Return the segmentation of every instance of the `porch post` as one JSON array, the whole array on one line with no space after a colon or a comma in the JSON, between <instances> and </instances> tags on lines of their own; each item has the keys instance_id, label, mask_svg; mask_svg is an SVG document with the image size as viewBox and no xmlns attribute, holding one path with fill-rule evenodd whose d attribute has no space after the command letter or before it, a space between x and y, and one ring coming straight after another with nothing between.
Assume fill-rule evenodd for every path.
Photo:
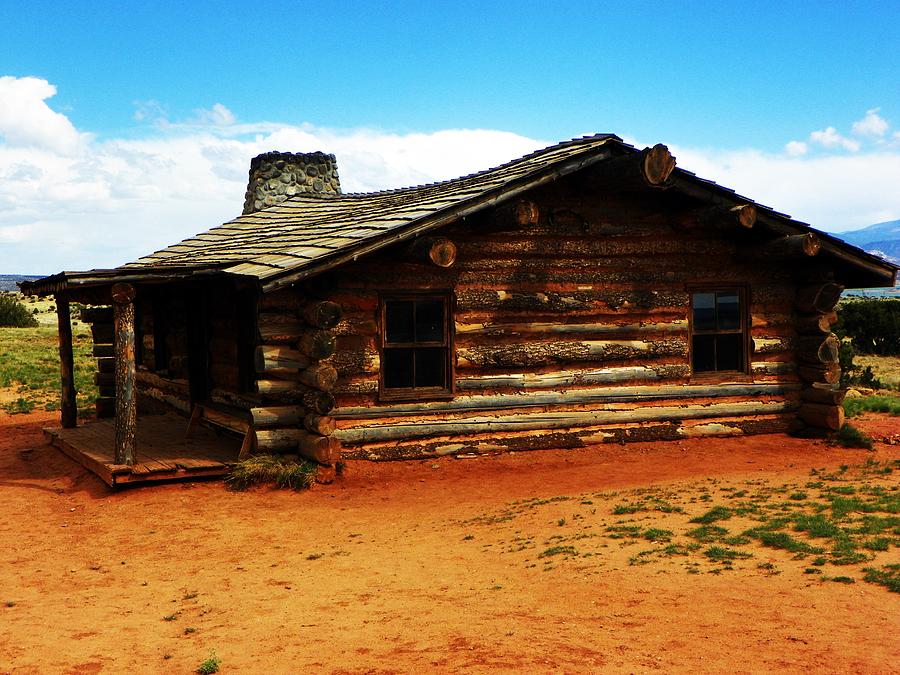
<instances>
[{"instance_id":1,"label":"porch post","mask_svg":"<svg viewBox=\"0 0 900 675\"><path fill-rule=\"evenodd\" d=\"M69 299L61 293L55 297L56 302L58 322L58 343L60 359L61 381L61 424L63 428L74 428L77 424L77 416L76 393L74 381L74 366Z\"/></svg>"},{"instance_id":2,"label":"porch post","mask_svg":"<svg viewBox=\"0 0 900 675\"><path fill-rule=\"evenodd\" d=\"M135 290L131 284L117 283L112 288L112 295L114 310L115 372L115 463L132 465L134 461L136 422L135 310L134 306Z\"/></svg>"}]
</instances>

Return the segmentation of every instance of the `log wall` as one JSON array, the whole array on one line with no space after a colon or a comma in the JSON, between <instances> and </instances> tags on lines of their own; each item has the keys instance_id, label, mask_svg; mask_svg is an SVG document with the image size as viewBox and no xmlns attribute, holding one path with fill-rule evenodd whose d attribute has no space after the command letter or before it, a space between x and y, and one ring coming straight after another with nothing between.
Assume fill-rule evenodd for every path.
<instances>
[{"instance_id":1,"label":"log wall","mask_svg":"<svg viewBox=\"0 0 900 675\"><path fill-rule=\"evenodd\" d=\"M343 310L343 317L334 329L336 353L325 361L337 371L335 433L346 457L384 459L551 447L576 447L594 443L786 431L795 425L802 392L810 388L798 373L798 349L809 350L797 330L796 267L779 260L740 255L752 236L733 222L711 222L708 211L692 211L688 204L648 203L638 208L628 198L579 199L554 186L533 195L540 216L530 225L487 216L447 228L439 234L456 244L456 263L447 268L409 260L400 246L346 266L317 282ZM379 293L429 290L454 292L455 394L452 400L387 402L378 400L379 349L377 332ZM692 377L690 364L689 291L695 284L746 288L750 360L747 374Z\"/></svg>"}]
</instances>

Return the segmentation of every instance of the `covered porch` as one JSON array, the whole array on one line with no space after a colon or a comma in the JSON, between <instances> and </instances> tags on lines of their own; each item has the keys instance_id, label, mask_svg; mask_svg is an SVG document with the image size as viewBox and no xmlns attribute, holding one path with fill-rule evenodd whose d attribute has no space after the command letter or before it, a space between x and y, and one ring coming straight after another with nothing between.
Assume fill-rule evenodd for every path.
<instances>
[{"instance_id":1,"label":"covered porch","mask_svg":"<svg viewBox=\"0 0 900 675\"><path fill-rule=\"evenodd\" d=\"M65 454L98 476L111 487L126 484L144 483L177 479L186 480L203 477L224 476L238 458L242 443L240 438L199 426L193 427L187 435L187 420L177 414L143 415L136 426L134 451L130 462L116 461L116 431L114 418L100 419L75 427L57 427L43 429L48 440Z\"/></svg>"}]
</instances>

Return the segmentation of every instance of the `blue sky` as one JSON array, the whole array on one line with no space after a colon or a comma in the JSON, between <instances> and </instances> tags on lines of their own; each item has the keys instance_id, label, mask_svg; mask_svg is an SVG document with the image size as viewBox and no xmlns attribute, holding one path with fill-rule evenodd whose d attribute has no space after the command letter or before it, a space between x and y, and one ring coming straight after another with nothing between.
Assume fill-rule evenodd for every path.
<instances>
[{"instance_id":1,"label":"blue sky","mask_svg":"<svg viewBox=\"0 0 900 675\"><path fill-rule=\"evenodd\" d=\"M354 189L378 189L480 169L556 141L589 132L612 131L637 144L668 143L684 166L827 230L842 230L900 217L900 160L900 3L719 3L479 2L314 3L0 2L0 184L0 273L52 272L60 269L111 266L221 222L239 212L249 156L270 149L335 151L344 183ZM191 157L200 169L190 191Z\"/></svg>"}]
</instances>

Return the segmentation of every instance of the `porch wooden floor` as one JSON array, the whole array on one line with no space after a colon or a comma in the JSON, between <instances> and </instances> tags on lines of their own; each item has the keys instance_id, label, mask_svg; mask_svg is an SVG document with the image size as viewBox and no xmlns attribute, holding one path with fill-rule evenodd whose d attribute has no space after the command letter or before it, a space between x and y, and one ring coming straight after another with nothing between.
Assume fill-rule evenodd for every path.
<instances>
[{"instance_id":1,"label":"porch wooden floor","mask_svg":"<svg viewBox=\"0 0 900 675\"><path fill-rule=\"evenodd\" d=\"M44 428L44 433L50 442L68 456L97 475L110 486L177 479L188 480L200 477L224 475L237 460L242 439L224 434L220 434L201 426L195 426L189 439L185 437L188 420L176 414L139 416L136 426L135 462L132 466L115 464L114 458L115 424L113 419L103 419L89 422L72 429Z\"/></svg>"}]
</instances>

